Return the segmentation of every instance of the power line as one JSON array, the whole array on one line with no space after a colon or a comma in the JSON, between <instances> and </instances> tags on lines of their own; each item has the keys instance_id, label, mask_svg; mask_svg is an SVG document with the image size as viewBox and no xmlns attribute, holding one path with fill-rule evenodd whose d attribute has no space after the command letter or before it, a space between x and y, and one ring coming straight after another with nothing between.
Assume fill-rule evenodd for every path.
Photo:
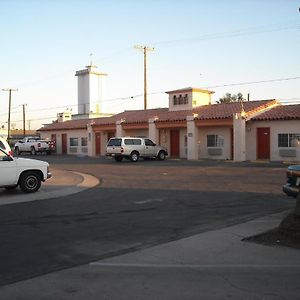
<instances>
[{"instance_id":1,"label":"power line","mask_svg":"<svg viewBox=\"0 0 300 300\"><path fill-rule=\"evenodd\" d=\"M214 85L206 87L207 89L216 88L232 86L248 85L255 84L265 83L272 82L278 82L283 81L296 80L300 79L300 76L295 76L297 77L292 77L282 78L272 79L256 81L244 82L234 83L219 85Z\"/></svg>"},{"instance_id":2,"label":"power line","mask_svg":"<svg viewBox=\"0 0 300 300\"><path fill-rule=\"evenodd\" d=\"M294 24L289 26L284 26L280 27L268 28L267 27L271 26L275 26L273 25L263 26L250 28L236 31L224 32L219 33L205 34L201 36L198 37L169 40L157 42L153 42L152 44L155 45L159 45L175 43L182 42L193 42L197 41L210 40L222 38L229 38L248 35L252 35L265 33L283 31L293 29L299 29L300 24L298 22Z\"/></svg>"},{"instance_id":3,"label":"power line","mask_svg":"<svg viewBox=\"0 0 300 300\"><path fill-rule=\"evenodd\" d=\"M283 78L271 79L256 81L243 82L226 84L218 85L212 85L204 88L208 89L235 86L246 85L259 84L273 82L278 82L285 81L296 80L300 79L300 76L297 76L293 77L287 77ZM131 101L136 98L141 97L144 95L142 94L137 94L133 96L128 96L112 98L103 100L103 102L119 101L122 100L127 101ZM44 111L45 109L49 110L56 109L63 109L67 107L78 107L78 104L65 104L67 105L60 106L56 106L44 108L36 109L29 110L28 112L32 113L33 112ZM154 91L156 92L151 92L147 95L165 94L165 91ZM98 102L93 102L90 104L94 104ZM3 115L7 115L5 114L0 114L0 116ZM14 114L18 112L13 112ZM293 100L293 98L290 99Z\"/></svg>"}]
</instances>

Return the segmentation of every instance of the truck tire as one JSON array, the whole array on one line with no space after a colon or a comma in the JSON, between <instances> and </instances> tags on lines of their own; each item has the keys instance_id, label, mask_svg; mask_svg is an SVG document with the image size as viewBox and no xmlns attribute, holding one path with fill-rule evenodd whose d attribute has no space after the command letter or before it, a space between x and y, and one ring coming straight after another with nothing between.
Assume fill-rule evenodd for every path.
<instances>
[{"instance_id":1,"label":"truck tire","mask_svg":"<svg viewBox=\"0 0 300 300\"><path fill-rule=\"evenodd\" d=\"M19 156L21 152L20 153L19 147L15 147L15 153L18 157Z\"/></svg>"},{"instance_id":2,"label":"truck tire","mask_svg":"<svg viewBox=\"0 0 300 300\"><path fill-rule=\"evenodd\" d=\"M31 155L36 155L36 151L34 147L32 146L30 150Z\"/></svg>"},{"instance_id":3,"label":"truck tire","mask_svg":"<svg viewBox=\"0 0 300 300\"><path fill-rule=\"evenodd\" d=\"M137 162L139 159L139 153L137 151L133 151L130 156L130 160L133 162Z\"/></svg>"},{"instance_id":4,"label":"truck tire","mask_svg":"<svg viewBox=\"0 0 300 300\"><path fill-rule=\"evenodd\" d=\"M37 191L38 191L41 186L41 177L39 173L35 171L27 171L22 174L19 180L19 185L21 189L24 193L33 193Z\"/></svg>"},{"instance_id":5,"label":"truck tire","mask_svg":"<svg viewBox=\"0 0 300 300\"><path fill-rule=\"evenodd\" d=\"M164 151L160 151L157 157L159 161L160 160L161 161L165 160L166 156L165 152Z\"/></svg>"}]
</instances>

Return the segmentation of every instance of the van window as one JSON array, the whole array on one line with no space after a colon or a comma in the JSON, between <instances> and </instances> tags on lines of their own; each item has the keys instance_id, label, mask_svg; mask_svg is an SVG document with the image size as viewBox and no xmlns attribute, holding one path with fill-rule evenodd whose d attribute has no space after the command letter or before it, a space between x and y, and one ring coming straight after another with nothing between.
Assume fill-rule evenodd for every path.
<instances>
[{"instance_id":1,"label":"van window","mask_svg":"<svg viewBox=\"0 0 300 300\"><path fill-rule=\"evenodd\" d=\"M4 144L0 141L0 148L5 149L5 148Z\"/></svg>"},{"instance_id":2,"label":"van window","mask_svg":"<svg viewBox=\"0 0 300 300\"><path fill-rule=\"evenodd\" d=\"M145 145L148 146L155 146L155 144L149 139L145 139Z\"/></svg>"},{"instance_id":3,"label":"van window","mask_svg":"<svg viewBox=\"0 0 300 300\"><path fill-rule=\"evenodd\" d=\"M124 139L124 144L127 145L141 145L141 140L139 139Z\"/></svg>"},{"instance_id":4,"label":"van window","mask_svg":"<svg viewBox=\"0 0 300 300\"><path fill-rule=\"evenodd\" d=\"M124 144L127 145L134 145L134 140L132 139L124 139Z\"/></svg>"},{"instance_id":5,"label":"van window","mask_svg":"<svg viewBox=\"0 0 300 300\"><path fill-rule=\"evenodd\" d=\"M134 139L133 141L134 145L141 145L141 139Z\"/></svg>"},{"instance_id":6,"label":"van window","mask_svg":"<svg viewBox=\"0 0 300 300\"><path fill-rule=\"evenodd\" d=\"M108 146L121 146L121 141L123 140L114 138L112 139L110 139L107 145Z\"/></svg>"}]
</instances>

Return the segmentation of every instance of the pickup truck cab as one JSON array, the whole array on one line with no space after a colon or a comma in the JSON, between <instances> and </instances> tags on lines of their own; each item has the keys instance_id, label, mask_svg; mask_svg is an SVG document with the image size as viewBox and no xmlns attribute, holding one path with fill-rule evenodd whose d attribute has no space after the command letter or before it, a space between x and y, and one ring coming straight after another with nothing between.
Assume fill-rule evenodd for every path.
<instances>
[{"instance_id":1,"label":"pickup truck cab","mask_svg":"<svg viewBox=\"0 0 300 300\"><path fill-rule=\"evenodd\" d=\"M52 176L49 170L49 164L46 162L37 160L13 157L6 153L4 150L0 149L0 187L4 187L5 189L10 190L15 189L18 185L22 191L26 193L32 193L38 191L41 185L41 182L44 181Z\"/></svg>"},{"instance_id":2,"label":"pickup truck cab","mask_svg":"<svg viewBox=\"0 0 300 300\"><path fill-rule=\"evenodd\" d=\"M41 152L39 153L45 152L48 154L50 154L52 150L51 145L52 147L51 141L46 140L42 140L38 137L25 137L23 140L19 141L15 144L14 150L16 155L20 155L23 152L30 152L32 156L33 155L37 154L35 153Z\"/></svg>"},{"instance_id":3,"label":"pickup truck cab","mask_svg":"<svg viewBox=\"0 0 300 300\"><path fill-rule=\"evenodd\" d=\"M130 159L133 162L137 162L140 157L144 158L156 158L160 160L164 160L168 154L168 152L166 148L155 144L154 142L147 138L125 137L114 137L109 140L107 144L106 152L106 156L115 158L115 160L120 162L124 158Z\"/></svg>"},{"instance_id":4,"label":"pickup truck cab","mask_svg":"<svg viewBox=\"0 0 300 300\"><path fill-rule=\"evenodd\" d=\"M292 197L297 197L299 193L300 187L300 165L292 165L294 166L289 166L287 170L287 182L283 187L283 192Z\"/></svg>"}]
</instances>

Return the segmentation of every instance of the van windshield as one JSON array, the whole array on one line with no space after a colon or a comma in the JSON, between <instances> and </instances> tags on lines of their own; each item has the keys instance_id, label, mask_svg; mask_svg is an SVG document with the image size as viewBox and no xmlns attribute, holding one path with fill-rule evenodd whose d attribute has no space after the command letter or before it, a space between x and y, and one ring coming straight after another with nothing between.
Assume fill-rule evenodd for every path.
<instances>
[{"instance_id":1,"label":"van windshield","mask_svg":"<svg viewBox=\"0 0 300 300\"><path fill-rule=\"evenodd\" d=\"M123 140L116 138L112 138L114 139L110 139L107 145L108 146L121 146L121 141Z\"/></svg>"}]
</instances>

